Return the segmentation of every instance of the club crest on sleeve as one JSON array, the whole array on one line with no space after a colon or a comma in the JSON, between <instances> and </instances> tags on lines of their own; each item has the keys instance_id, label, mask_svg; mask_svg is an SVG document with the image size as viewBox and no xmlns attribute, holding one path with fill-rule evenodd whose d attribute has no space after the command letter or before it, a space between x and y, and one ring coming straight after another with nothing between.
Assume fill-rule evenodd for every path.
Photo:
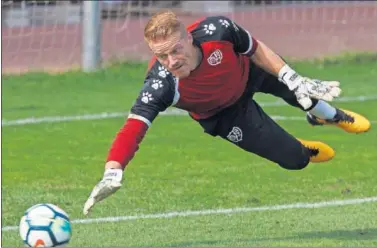
<instances>
[{"instance_id":1,"label":"club crest on sleeve","mask_svg":"<svg viewBox=\"0 0 377 248\"><path fill-rule=\"evenodd\" d=\"M233 127L229 134L228 133L227 137L231 142L236 143L242 141L242 137L243 135L242 130L238 127L234 126L236 127Z\"/></svg>"},{"instance_id":2,"label":"club crest on sleeve","mask_svg":"<svg viewBox=\"0 0 377 248\"><path fill-rule=\"evenodd\" d=\"M207 60L210 65L215 66L221 63L223 56L222 52L220 51L222 50L216 49L208 58Z\"/></svg>"}]
</instances>

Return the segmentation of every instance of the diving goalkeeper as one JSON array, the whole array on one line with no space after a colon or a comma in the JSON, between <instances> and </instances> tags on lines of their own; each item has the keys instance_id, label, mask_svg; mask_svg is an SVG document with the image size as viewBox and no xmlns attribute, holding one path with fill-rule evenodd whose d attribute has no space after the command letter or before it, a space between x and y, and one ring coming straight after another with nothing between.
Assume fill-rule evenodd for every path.
<instances>
[{"instance_id":1,"label":"diving goalkeeper","mask_svg":"<svg viewBox=\"0 0 377 248\"><path fill-rule=\"evenodd\" d=\"M152 16L144 30L144 39L155 56L150 62L143 86L124 125L117 134L110 148L103 177L94 188L84 206L83 213L87 214L95 204L109 196L121 187L125 168L134 156L149 128L159 113L171 106L187 111L193 120L197 122L208 135L221 137L225 141L230 142L247 152L252 153L271 161L288 170L300 170L308 166L310 162L324 162L332 159L336 153L331 147L323 142L298 139L287 132L268 116L253 98L254 94L259 92L273 95L282 99L290 105L304 111L309 124L321 126L330 125L336 126L350 133L361 133L370 129L370 122L364 117L351 111L337 108L328 103L341 94L338 81L324 81L301 76L264 43L230 19L224 16L211 16L197 21L186 28L172 11L163 11Z\"/></svg>"}]
</instances>

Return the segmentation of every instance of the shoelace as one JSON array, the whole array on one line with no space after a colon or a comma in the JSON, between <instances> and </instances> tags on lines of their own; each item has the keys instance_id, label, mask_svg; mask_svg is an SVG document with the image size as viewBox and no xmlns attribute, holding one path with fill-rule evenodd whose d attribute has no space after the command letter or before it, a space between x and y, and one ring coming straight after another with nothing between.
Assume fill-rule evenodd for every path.
<instances>
[{"instance_id":1,"label":"shoelace","mask_svg":"<svg viewBox=\"0 0 377 248\"><path fill-rule=\"evenodd\" d=\"M309 150L311 158L313 156L317 156L319 153L319 149L317 148L315 148L307 146L305 147Z\"/></svg>"},{"instance_id":2,"label":"shoelace","mask_svg":"<svg viewBox=\"0 0 377 248\"><path fill-rule=\"evenodd\" d=\"M340 110L339 109L340 115L339 121L343 122L354 123L354 118L351 116Z\"/></svg>"}]
</instances>

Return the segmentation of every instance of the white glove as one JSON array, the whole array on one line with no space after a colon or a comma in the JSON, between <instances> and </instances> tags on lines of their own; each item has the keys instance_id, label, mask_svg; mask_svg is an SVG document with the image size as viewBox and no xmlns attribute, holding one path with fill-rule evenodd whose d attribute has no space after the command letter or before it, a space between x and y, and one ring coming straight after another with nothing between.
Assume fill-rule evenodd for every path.
<instances>
[{"instance_id":1,"label":"white glove","mask_svg":"<svg viewBox=\"0 0 377 248\"><path fill-rule=\"evenodd\" d=\"M99 182L97 184L93 189L89 197L84 206L83 212L85 216L86 215L87 215L92 207L97 203L114 193L122 186L123 169L106 169L104 173L103 179Z\"/></svg>"},{"instance_id":2,"label":"white glove","mask_svg":"<svg viewBox=\"0 0 377 248\"><path fill-rule=\"evenodd\" d=\"M335 98L340 96L341 90L339 87L340 83L337 81L323 81L315 79L311 79L301 76L292 69L286 64L279 72L279 81L280 81L287 85L290 90L294 92L299 103L304 109L308 109L312 106L312 102L310 98L318 99L320 100L331 101Z\"/></svg>"}]
</instances>

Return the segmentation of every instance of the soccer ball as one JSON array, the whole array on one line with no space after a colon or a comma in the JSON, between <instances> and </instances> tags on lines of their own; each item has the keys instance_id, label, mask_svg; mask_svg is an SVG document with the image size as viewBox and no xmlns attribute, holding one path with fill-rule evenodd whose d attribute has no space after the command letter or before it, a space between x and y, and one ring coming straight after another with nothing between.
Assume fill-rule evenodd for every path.
<instances>
[{"instance_id":1,"label":"soccer ball","mask_svg":"<svg viewBox=\"0 0 377 248\"><path fill-rule=\"evenodd\" d=\"M27 209L21 219L19 229L20 235L25 244L30 247L51 247L62 246L68 243L71 237L72 232L69 217L62 209L52 204L38 204Z\"/></svg>"}]
</instances>

